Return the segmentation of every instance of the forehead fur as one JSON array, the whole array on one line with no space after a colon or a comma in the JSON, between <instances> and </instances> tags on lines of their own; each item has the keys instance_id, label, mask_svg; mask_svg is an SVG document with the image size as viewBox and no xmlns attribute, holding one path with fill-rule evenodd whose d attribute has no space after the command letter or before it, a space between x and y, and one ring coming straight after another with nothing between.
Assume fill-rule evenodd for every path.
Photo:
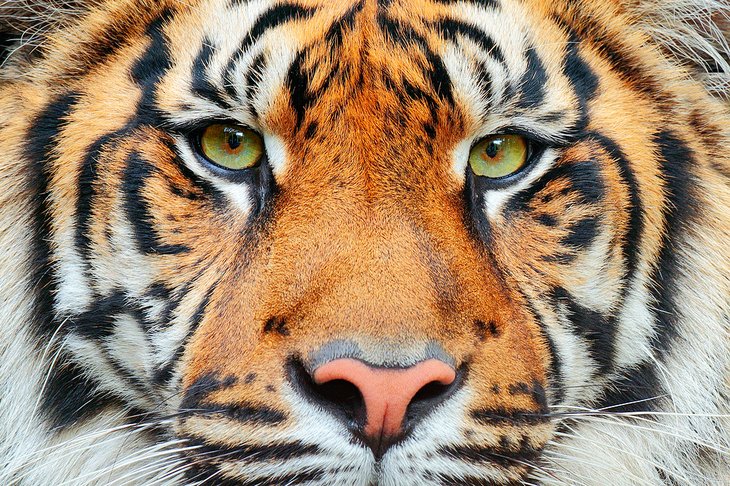
<instances>
[{"instance_id":1,"label":"forehead fur","mask_svg":"<svg viewBox=\"0 0 730 486\"><path fill-rule=\"evenodd\" d=\"M727 98L730 87L730 47L727 40L730 35L730 5L723 0L616 0L609 2L583 0L570 3L591 12L596 6L602 8L609 3L626 12L633 22L627 29L640 30L706 86L711 93L722 98ZM93 10L113 6L116 2L100 0L0 0L0 48L5 43L16 63L26 62L44 45L49 35L57 35ZM156 9L168 2L148 0L139 0L125 5L125 11L130 15ZM18 74L14 69L12 74L6 71L5 76Z\"/></svg>"}]
</instances>

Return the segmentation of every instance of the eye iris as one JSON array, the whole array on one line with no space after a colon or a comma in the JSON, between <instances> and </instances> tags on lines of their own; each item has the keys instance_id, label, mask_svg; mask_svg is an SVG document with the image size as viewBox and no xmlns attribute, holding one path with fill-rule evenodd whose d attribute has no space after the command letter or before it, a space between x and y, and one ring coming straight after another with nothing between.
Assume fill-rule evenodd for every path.
<instances>
[{"instance_id":1,"label":"eye iris","mask_svg":"<svg viewBox=\"0 0 730 486\"><path fill-rule=\"evenodd\" d=\"M258 164L264 153L263 141L260 135L246 128L234 125L214 124L205 128L200 137L200 148L204 156L211 162L222 167L233 170L240 170L249 168Z\"/></svg>"},{"instance_id":2,"label":"eye iris","mask_svg":"<svg viewBox=\"0 0 730 486\"><path fill-rule=\"evenodd\" d=\"M495 135L482 140L472 148L469 161L471 168L476 175L491 178L499 178L508 176L523 167L527 160L528 150L528 144L526 138L516 135Z\"/></svg>"}]
</instances>

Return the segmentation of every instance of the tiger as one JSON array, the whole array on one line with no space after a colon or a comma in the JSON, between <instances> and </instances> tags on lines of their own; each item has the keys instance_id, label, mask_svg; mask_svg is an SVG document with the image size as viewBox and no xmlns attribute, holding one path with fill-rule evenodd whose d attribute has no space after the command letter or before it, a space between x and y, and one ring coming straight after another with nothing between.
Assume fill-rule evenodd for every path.
<instances>
[{"instance_id":1,"label":"tiger","mask_svg":"<svg viewBox=\"0 0 730 486\"><path fill-rule=\"evenodd\" d=\"M5 0L0 9L0 485L721 485L730 482L730 93L729 3L723 0Z\"/></svg>"}]
</instances>

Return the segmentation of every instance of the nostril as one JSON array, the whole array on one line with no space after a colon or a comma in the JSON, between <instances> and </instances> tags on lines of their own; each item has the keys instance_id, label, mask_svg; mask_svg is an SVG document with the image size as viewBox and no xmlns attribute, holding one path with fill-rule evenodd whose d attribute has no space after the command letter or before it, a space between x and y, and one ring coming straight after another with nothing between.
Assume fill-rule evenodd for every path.
<instances>
[{"instance_id":1,"label":"nostril","mask_svg":"<svg viewBox=\"0 0 730 486\"><path fill-rule=\"evenodd\" d=\"M289 364L289 372L290 380L299 393L311 401L324 408L334 415L342 419L353 428L360 428L364 425L366 417L366 411L363 397L359 389L352 383L343 379L335 379L321 383L317 383L299 360L291 360Z\"/></svg>"},{"instance_id":2,"label":"nostril","mask_svg":"<svg viewBox=\"0 0 730 486\"><path fill-rule=\"evenodd\" d=\"M313 391L326 401L348 409L353 409L364 408L364 403L363 398L358 388L353 384L345 380L337 379L319 385L315 384Z\"/></svg>"},{"instance_id":3,"label":"nostril","mask_svg":"<svg viewBox=\"0 0 730 486\"><path fill-rule=\"evenodd\" d=\"M419 389L412 399L406 410L405 422L410 429L418 420L424 416L431 410L452 396L462 385L464 381L466 373L466 367L465 365L456 370L455 378L451 383L447 384L437 381L431 381Z\"/></svg>"},{"instance_id":4,"label":"nostril","mask_svg":"<svg viewBox=\"0 0 730 486\"><path fill-rule=\"evenodd\" d=\"M421 388L414 396L411 402L412 404L418 402L427 401L440 398L449 390L451 384L445 385L437 381L432 381Z\"/></svg>"}]
</instances>

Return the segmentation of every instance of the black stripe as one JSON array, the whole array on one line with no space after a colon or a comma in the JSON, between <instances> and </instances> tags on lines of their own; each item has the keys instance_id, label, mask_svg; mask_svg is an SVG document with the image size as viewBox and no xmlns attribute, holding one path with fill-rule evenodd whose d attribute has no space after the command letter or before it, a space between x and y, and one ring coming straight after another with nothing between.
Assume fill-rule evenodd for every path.
<instances>
[{"instance_id":1,"label":"black stripe","mask_svg":"<svg viewBox=\"0 0 730 486\"><path fill-rule=\"evenodd\" d=\"M317 10L311 7L304 7L297 4L282 3L276 5L265 12L258 18L242 42L239 46L238 55L242 55L246 49L254 44L268 31L291 21L310 18Z\"/></svg>"},{"instance_id":2,"label":"black stripe","mask_svg":"<svg viewBox=\"0 0 730 486\"><path fill-rule=\"evenodd\" d=\"M121 51L135 41L140 27L140 17L133 15L116 15L113 20L105 23L103 29L93 33L88 41L81 38L74 38L75 44L73 51L68 53L71 60L67 62L68 67L67 75L75 79L80 72L88 72L99 68L104 69L104 65L115 62L114 57ZM86 34L90 33L87 29Z\"/></svg>"},{"instance_id":3,"label":"black stripe","mask_svg":"<svg viewBox=\"0 0 730 486\"><path fill-rule=\"evenodd\" d=\"M656 107L664 111L671 111L674 101L664 88L664 83L651 74L653 68L645 66L640 58L634 55L635 49L624 44L621 39L614 35L598 20L588 15L584 15L579 18L562 18L554 15L553 20L564 29L571 33L571 42L591 44L610 65L612 70L616 72L629 87L654 102Z\"/></svg>"},{"instance_id":4,"label":"black stripe","mask_svg":"<svg viewBox=\"0 0 730 486\"><path fill-rule=\"evenodd\" d=\"M635 274L638 261L638 257L644 228L643 211L643 205L639 193L639 186L634 173L627 158L617 143L606 136L597 132L588 132L588 138L597 142L617 164L617 168L629 194L629 213L628 228L623 242L622 253L626 268L624 279L625 283L623 291L624 297Z\"/></svg>"},{"instance_id":5,"label":"black stripe","mask_svg":"<svg viewBox=\"0 0 730 486\"><path fill-rule=\"evenodd\" d=\"M155 282L149 286L145 292L145 297L150 298L161 299L167 301L169 300L171 295L172 291L165 282Z\"/></svg>"},{"instance_id":6,"label":"black stripe","mask_svg":"<svg viewBox=\"0 0 730 486\"><path fill-rule=\"evenodd\" d=\"M336 49L341 44L346 30L351 30L354 28L356 16L364 7L364 0L361 0L352 7L339 19L332 24L325 35L325 39L327 43L332 49Z\"/></svg>"},{"instance_id":7,"label":"black stripe","mask_svg":"<svg viewBox=\"0 0 730 486\"><path fill-rule=\"evenodd\" d=\"M255 44L268 30L273 29L293 20L310 18L316 12L315 8L303 7L297 4L283 3L272 7L266 11L258 18L249 31L244 37L235 53L228 62L224 71L224 77L228 84L235 84L235 79L233 76L233 72L236 65L243 57L246 53L248 48Z\"/></svg>"},{"instance_id":8,"label":"black stripe","mask_svg":"<svg viewBox=\"0 0 730 486\"><path fill-rule=\"evenodd\" d=\"M710 162L710 166L724 178L730 179L730 165L724 162L725 142L726 138L723 134L724 127L722 127L715 120L711 120L712 115L701 108L697 107L692 112L689 118L689 124L697 133L708 153L707 157Z\"/></svg>"},{"instance_id":9,"label":"black stripe","mask_svg":"<svg viewBox=\"0 0 730 486\"><path fill-rule=\"evenodd\" d=\"M414 44L419 47L427 59L428 65L424 67L422 73L438 97L452 105L454 104L451 80L441 58L432 50L425 38L411 27L404 24L397 20L391 19L384 13L380 13L377 18L379 27L388 36L390 40L396 43L408 51L412 50Z\"/></svg>"},{"instance_id":10,"label":"black stripe","mask_svg":"<svg viewBox=\"0 0 730 486\"><path fill-rule=\"evenodd\" d=\"M612 369L615 357L615 351L616 321L614 317L602 314L577 303L565 289L559 287L554 289L551 298L560 314L560 306L564 306L566 311L565 316L570 322L574 331L588 342L590 356L599 366L599 374L603 375Z\"/></svg>"},{"instance_id":11,"label":"black stripe","mask_svg":"<svg viewBox=\"0 0 730 486\"><path fill-rule=\"evenodd\" d=\"M652 296L657 308L655 315L655 335L653 341L653 348L661 352L665 352L677 334L677 321L682 314L681 307L677 302L679 292L674 282L684 274L677 264L678 254L677 250L678 240L687 226L693 222L700 206L695 193L694 175L691 170L695 156L691 149L673 133L665 131L656 135L654 140L660 152L660 172L665 183L664 190L664 226L658 259L649 281L653 282L652 289Z\"/></svg>"},{"instance_id":12,"label":"black stripe","mask_svg":"<svg viewBox=\"0 0 730 486\"><path fill-rule=\"evenodd\" d=\"M286 83L290 94L291 104L296 114L296 127L297 131L301 127L306 111L315 102L315 97L311 95L309 91L310 81L310 75L305 69L303 64L308 52L306 49L299 52L290 66L287 74Z\"/></svg>"},{"instance_id":13,"label":"black stripe","mask_svg":"<svg viewBox=\"0 0 730 486\"><path fill-rule=\"evenodd\" d=\"M214 207L224 207L225 203L225 195L212 184L199 176L194 172L190 168L177 153L177 148L172 140L162 138L159 142L165 145L172 154L176 154L176 162L175 166L179 171L179 176L187 181L189 186L193 186L195 189L191 190L186 187L180 187L172 184L172 179L167 181L170 185L170 189L173 194L186 199L195 201L201 199L203 195L211 198Z\"/></svg>"},{"instance_id":14,"label":"black stripe","mask_svg":"<svg viewBox=\"0 0 730 486\"><path fill-rule=\"evenodd\" d=\"M511 447L507 444L500 446L444 446L438 449L437 453L474 465L493 464L506 468L514 467L519 468L525 468L524 461L533 461L539 457L541 449L536 448L531 445L527 436L523 436L521 442Z\"/></svg>"},{"instance_id":15,"label":"black stripe","mask_svg":"<svg viewBox=\"0 0 730 486\"><path fill-rule=\"evenodd\" d=\"M493 408L491 409L479 409L471 411L470 416L477 422L484 425L512 425L519 426L536 425L548 422L548 417L544 411L516 410L510 410Z\"/></svg>"},{"instance_id":16,"label":"black stripe","mask_svg":"<svg viewBox=\"0 0 730 486\"><path fill-rule=\"evenodd\" d=\"M304 119L307 110L323 97L324 93L338 76L340 79L347 78L350 67L346 64L336 64L330 71L314 92L311 87L312 75L304 66L310 49L304 49L299 52L290 66L287 75L286 82L290 95L291 104L296 114L297 119L295 129L299 130L302 126Z\"/></svg>"},{"instance_id":17,"label":"black stripe","mask_svg":"<svg viewBox=\"0 0 730 486\"><path fill-rule=\"evenodd\" d=\"M130 73L133 80L142 90L142 95L138 104L134 118L135 123L156 126L160 126L162 119L161 114L156 102L156 93L157 87L165 74L172 67L172 57L163 29L172 15L166 10L148 26L146 35L150 38L150 43L145 52L134 64Z\"/></svg>"},{"instance_id":18,"label":"black stripe","mask_svg":"<svg viewBox=\"0 0 730 486\"><path fill-rule=\"evenodd\" d=\"M397 90L400 95L401 101L414 100L412 101L420 100L425 102L428 106L429 110L432 115L431 122L434 125L438 123L437 115L438 107L436 100L430 95L417 86L412 84L409 80L404 77L401 81L402 83L402 90ZM404 119L402 128L406 130L405 121Z\"/></svg>"},{"instance_id":19,"label":"black stripe","mask_svg":"<svg viewBox=\"0 0 730 486\"><path fill-rule=\"evenodd\" d=\"M676 301L678 292L674 283L682 274L676 263L677 253L676 248L677 240L685 229L695 218L699 207L695 193L696 189L694 183L691 168L694 163L694 152L673 133L665 131L657 134L653 139L660 152L660 171L665 182L664 225L658 260L649 280L652 284L651 293L656 309L654 313L655 323L655 333L651 340L652 348L661 354L666 353L677 334L677 319L681 316L680 307ZM652 363L643 363L623 373L621 379L609 386L599 402L600 407L614 407L611 411L648 411L655 408L657 400L649 400L664 394L658 375L658 371Z\"/></svg>"},{"instance_id":20,"label":"black stripe","mask_svg":"<svg viewBox=\"0 0 730 486\"><path fill-rule=\"evenodd\" d=\"M59 329L59 335L67 334L67 328L55 317L54 298L57 289L56 270L52 263L50 240L53 234L52 229L53 213L48 199L49 193L48 183L52 175L52 163L57 140L79 98L78 93L71 92L51 102L35 119L28 137L30 141L25 148L28 174L28 186L34 193L32 203L34 223L34 236L32 244L31 278L35 284L34 315L31 326L43 343ZM117 400L107 394L98 392L96 386L79 366L71 361L67 353L63 350L56 358L55 366L49 370L41 403L42 411L46 415L50 427L61 428L69 426L111 405L118 404Z\"/></svg>"},{"instance_id":21,"label":"black stripe","mask_svg":"<svg viewBox=\"0 0 730 486\"><path fill-rule=\"evenodd\" d=\"M284 443L263 444L259 445L243 444L232 447L222 444L212 443L201 437L182 435L181 439L185 440L187 446L196 448L190 452L197 456L201 455L211 462L222 460L227 461L246 461L253 462L276 461L284 461L299 457L314 455L321 453L321 449L316 445L303 443L299 441Z\"/></svg>"},{"instance_id":22,"label":"black stripe","mask_svg":"<svg viewBox=\"0 0 730 486\"><path fill-rule=\"evenodd\" d=\"M567 229L567 233L561 238L560 243L562 246L567 247L576 251L584 250L590 246L598 235L601 222L600 218L596 217L586 217L570 225Z\"/></svg>"},{"instance_id":23,"label":"black stripe","mask_svg":"<svg viewBox=\"0 0 730 486\"><path fill-rule=\"evenodd\" d=\"M572 31L566 49L565 63L563 67L563 72L569 81L577 99L579 106L579 117L573 129L578 134L586 130L589 123L588 103L594 98L598 90L599 82L597 75L582 57L579 51L579 40Z\"/></svg>"},{"instance_id":24,"label":"black stripe","mask_svg":"<svg viewBox=\"0 0 730 486\"><path fill-rule=\"evenodd\" d=\"M127 158L123 177L122 188L124 195L124 206L127 217L133 228L137 244L141 252L148 254L172 255L189 252L190 248L184 245L170 245L161 243L154 224L154 219L150 211L149 204L143 190L147 180L155 173L154 168L136 152L132 152Z\"/></svg>"},{"instance_id":25,"label":"black stripe","mask_svg":"<svg viewBox=\"0 0 730 486\"><path fill-rule=\"evenodd\" d=\"M262 406L239 404L232 405L228 404L221 404L213 402L200 403L188 398L186 393L186 400L180 408L186 417L217 415L224 419L235 421L239 423L252 424L256 424L264 426L269 425L276 425L285 421L288 417L282 412L272 408Z\"/></svg>"},{"instance_id":26,"label":"black stripe","mask_svg":"<svg viewBox=\"0 0 730 486\"><path fill-rule=\"evenodd\" d=\"M122 362L111 354L108 349L101 348L100 351L106 362L111 367L115 374L118 381L126 382L126 386L119 386L123 390L127 390L131 389L135 390L143 397L150 397L153 393L147 381L147 378L143 370L138 370L130 369L130 364Z\"/></svg>"},{"instance_id":27,"label":"black stripe","mask_svg":"<svg viewBox=\"0 0 730 486\"><path fill-rule=\"evenodd\" d=\"M523 109L538 108L544 101L546 85L548 80L546 69L535 48L530 46L526 52L527 68L519 84L521 95L517 102L517 107Z\"/></svg>"},{"instance_id":28,"label":"black stripe","mask_svg":"<svg viewBox=\"0 0 730 486\"><path fill-rule=\"evenodd\" d=\"M557 226L558 222L557 218L554 216L546 213L542 213L535 216L535 220L542 225L549 227L553 227Z\"/></svg>"},{"instance_id":29,"label":"black stripe","mask_svg":"<svg viewBox=\"0 0 730 486\"><path fill-rule=\"evenodd\" d=\"M206 70L210 63L216 48L211 39L205 38L197 56L193 62L191 88L192 92L205 99L214 103L223 109L230 108L230 105L223 99L221 94L208 78Z\"/></svg>"},{"instance_id":30,"label":"black stripe","mask_svg":"<svg viewBox=\"0 0 730 486\"><path fill-rule=\"evenodd\" d=\"M565 388L563 382L564 375L562 367L563 365L562 361L557 351L557 347L554 341L547 331L544 330L544 324L541 322L542 334L549 350L550 356L550 366L548 372L548 381L550 389L553 391L555 403L561 403L565 396Z\"/></svg>"},{"instance_id":31,"label":"black stripe","mask_svg":"<svg viewBox=\"0 0 730 486\"><path fill-rule=\"evenodd\" d=\"M90 258L92 249L90 232L93 209L93 200L96 194L95 184L98 174L98 162L104 147L118 136L120 132L116 132L99 137L87 150L77 181L78 193L76 208L76 216L77 222L75 232L75 243L84 263L87 272L91 270Z\"/></svg>"},{"instance_id":32,"label":"black stripe","mask_svg":"<svg viewBox=\"0 0 730 486\"><path fill-rule=\"evenodd\" d=\"M490 223L485 212L485 196L487 189L484 185L483 178L476 176L471 169L467 168L466 177L465 190L463 191L465 202L464 206L466 214L464 218L467 228L474 238L483 242L485 248L489 248L492 234Z\"/></svg>"},{"instance_id":33,"label":"black stripe","mask_svg":"<svg viewBox=\"0 0 730 486\"><path fill-rule=\"evenodd\" d=\"M548 408L545 390L542 384L535 380L530 384L523 382L518 382L510 384L507 388L508 393L513 396L522 395L531 397L534 402L542 413L548 413Z\"/></svg>"},{"instance_id":34,"label":"black stripe","mask_svg":"<svg viewBox=\"0 0 730 486\"><path fill-rule=\"evenodd\" d=\"M493 96L493 84L491 75L489 69L485 63L481 61L477 61L476 75L480 91L484 100L491 100Z\"/></svg>"},{"instance_id":35,"label":"black stripe","mask_svg":"<svg viewBox=\"0 0 730 486\"><path fill-rule=\"evenodd\" d=\"M523 294L523 299L530 314L537 323L543 338L548 347L550 355L550 365L548 369L548 381L550 389L553 391L555 403L559 403L564 398L565 392L563 381L562 361L557 353L557 348L553 340L548 332L545 324L541 316L527 298ZM547 397L544 405L546 410L548 410Z\"/></svg>"},{"instance_id":36,"label":"black stripe","mask_svg":"<svg viewBox=\"0 0 730 486\"><path fill-rule=\"evenodd\" d=\"M78 315L69 318L66 327L82 337L91 341L98 346L106 361L112 368L119 378L127 382L130 387L136 389L144 396L148 396L150 392L143 370L130 369L128 363L122 363L107 350L108 346L103 346L102 342L113 335L118 328L117 320L125 315L130 316L147 334L152 324L143 310L139 306L131 303L128 298L122 291L116 290L105 297L95 299L88 310ZM141 379L136 372L141 372Z\"/></svg>"},{"instance_id":37,"label":"black stripe","mask_svg":"<svg viewBox=\"0 0 730 486\"><path fill-rule=\"evenodd\" d=\"M546 190L547 186L557 181L567 181L571 187L565 193L574 193L578 195L582 204L597 204L605 198L605 187L599 161L595 160L582 161L565 163L552 168L531 185L513 196L505 207L505 214L520 213L533 209L530 204L537 196L546 196L542 192Z\"/></svg>"},{"instance_id":38,"label":"black stripe","mask_svg":"<svg viewBox=\"0 0 730 486\"><path fill-rule=\"evenodd\" d=\"M430 83L433 87L438 97L446 101L452 106L454 102L450 77L440 56L425 47L425 39L423 48L431 68L425 68L425 74Z\"/></svg>"},{"instance_id":39,"label":"black stripe","mask_svg":"<svg viewBox=\"0 0 730 486\"><path fill-rule=\"evenodd\" d=\"M185 337L167 364L155 371L153 378L153 382L159 384L166 382L170 380L176 366L183 355L188 343L204 318L207 307L217 286L218 281L207 290L191 319L190 327ZM189 285L181 292L176 307L179 307L182 301L187 294L189 289ZM200 276L196 276L193 280L197 280Z\"/></svg>"},{"instance_id":40,"label":"black stripe","mask_svg":"<svg viewBox=\"0 0 730 486\"><path fill-rule=\"evenodd\" d=\"M607 413L624 413L650 411L656 408L657 404L656 398L665 395L658 377L658 373L653 364L644 362L630 369L621 371L622 376L606 387L602 395L597 401L596 408L607 409Z\"/></svg>"},{"instance_id":41,"label":"black stripe","mask_svg":"<svg viewBox=\"0 0 730 486\"><path fill-rule=\"evenodd\" d=\"M479 46L483 52L496 60L504 66L506 62L502 50L487 33L481 30L476 26L452 19L448 18L431 24L440 34L443 38L452 42L456 40L459 35L464 36Z\"/></svg>"},{"instance_id":42,"label":"black stripe","mask_svg":"<svg viewBox=\"0 0 730 486\"><path fill-rule=\"evenodd\" d=\"M162 29L171 15L169 11L163 11L161 15L149 25L146 34L150 39L150 43L145 52L134 64L130 74L143 92L135 111L126 125L118 130L99 137L87 150L79 176L78 182L79 194L77 202L77 222L75 240L79 253L85 261L88 271L91 248L90 231L96 180L99 174L98 161L103 150L115 141L128 134L142 124L157 126L161 124L160 112L155 103L155 93L158 84L171 65L167 44Z\"/></svg>"},{"instance_id":43,"label":"black stripe","mask_svg":"<svg viewBox=\"0 0 730 486\"><path fill-rule=\"evenodd\" d=\"M222 379L216 373L208 373L199 377L186 389L179 408L183 411L192 411L198 408L208 395L231 387L237 383L237 379L233 376L228 376Z\"/></svg>"},{"instance_id":44,"label":"black stripe","mask_svg":"<svg viewBox=\"0 0 730 486\"><path fill-rule=\"evenodd\" d=\"M62 352L56 359L55 366L49 371L43 394L41 405L48 419L50 428L64 428L97 414L111 406L120 407L122 403L107 392L102 392L97 389L97 385L88 377L88 371L82 368L71 360L66 353Z\"/></svg>"},{"instance_id":45,"label":"black stripe","mask_svg":"<svg viewBox=\"0 0 730 486\"><path fill-rule=\"evenodd\" d=\"M168 288L166 284L159 282L151 285L145 293L145 297L149 299L158 299L164 302L164 307L156 321L158 329L167 329L171 326L175 309L179 306L181 300L187 292L189 288L189 283L180 290Z\"/></svg>"},{"instance_id":46,"label":"black stripe","mask_svg":"<svg viewBox=\"0 0 730 486\"><path fill-rule=\"evenodd\" d=\"M68 117L78 101L79 94L71 92L51 102L44 110L36 116L27 135L29 141L24 150L29 163L26 165L28 173L27 186L33 193L32 207L34 223L34 236L31 249L32 261L31 279L35 284L35 309L34 328L40 337L47 337L53 334L60 323L54 319L54 297L57 283L55 269L52 263L52 254L50 243L53 233L53 212L50 206L48 184L52 174L52 161L55 157L54 152L60 132L68 122Z\"/></svg>"},{"instance_id":47,"label":"black stripe","mask_svg":"<svg viewBox=\"0 0 730 486\"><path fill-rule=\"evenodd\" d=\"M256 108L252 102L253 100L253 89L255 85L261 78L263 73L266 68L266 59L263 53L259 53L253 60L245 76L245 89L243 98L244 102L248 102L248 106L255 118L258 118L258 113ZM231 88L229 89L235 92L235 84L232 82L226 85Z\"/></svg>"},{"instance_id":48,"label":"black stripe","mask_svg":"<svg viewBox=\"0 0 730 486\"><path fill-rule=\"evenodd\" d=\"M88 310L78 315L71 317L67 325L75 332L84 337L93 341L99 341L112 335L114 331L115 323L116 318L127 310L128 304L127 299L124 293L119 291L115 291L105 297L97 299L91 304Z\"/></svg>"}]
</instances>

